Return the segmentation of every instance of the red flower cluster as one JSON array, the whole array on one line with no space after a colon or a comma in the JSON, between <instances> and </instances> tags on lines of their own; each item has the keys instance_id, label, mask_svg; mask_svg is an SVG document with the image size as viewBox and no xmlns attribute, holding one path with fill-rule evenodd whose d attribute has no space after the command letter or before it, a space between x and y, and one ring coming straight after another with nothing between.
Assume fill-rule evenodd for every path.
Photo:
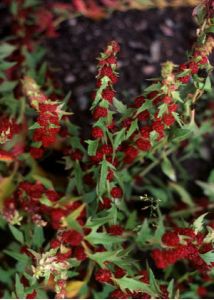
<instances>
[{"instance_id":1,"label":"red flower cluster","mask_svg":"<svg viewBox=\"0 0 214 300\"><path fill-rule=\"evenodd\" d=\"M53 103L49 102L51 103L43 103L39 104L39 116L37 120L37 124L38 123L40 127L35 130L33 136L33 141L42 143L42 146L47 147L54 143L56 141L56 137L60 129L58 108L57 104Z\"/></svg>"},{"instance_id":2,"label":"red flower cluster","mask_svg":"<svg viewBox=\"0 0 214 300\"><path fill-rule=\"evenodd\" d=\"M200 254L210 251L213 247L209 244L203 243L204 235L200 233L196 234L191 228L177 228L173 231L167 232L163 235L162 240L164 244L171 248L166 250L154 249L152 252L152 258L154 259L155 263L158 268L163 269L167 268L169 265L174 264L179 260L186 259L190 261L196 268L203 272L209 270L209 267L200 256Z\"/></svg>"},{"instance_id":3,"label":"red flower cluster","mask_svg":"<svg viewBox=\"0 0 214 300\"><path fill-rule=\"evenodd\" d=\"M20 129L20 126L17 124L16 124L15 120L7 118L8 117L4 117L0 118L0 144L2 144L12 139L14 135L18 133Z\"/></svg>"}]
</instances>

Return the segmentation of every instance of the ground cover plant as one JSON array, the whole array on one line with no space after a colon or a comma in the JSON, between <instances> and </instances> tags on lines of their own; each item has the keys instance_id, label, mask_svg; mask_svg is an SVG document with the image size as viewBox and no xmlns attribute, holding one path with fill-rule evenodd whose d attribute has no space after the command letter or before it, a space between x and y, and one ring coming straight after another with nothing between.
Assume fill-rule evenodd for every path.
<instances>
[{"instance_id":1,"label":"ground cover plant","mask_svg":"<svg viewBox=\"0 0 214 300\"><path fill-rule=\"evenodd\" d=\"M1 212L0 225L1 235L0 298L112 298L116 299L213 298L214 253L213 192L214 176L212 156L213 102L211 55L214 47L214 4L211 0L203 2L193 10L193 16L198 24L197 39L179 66L169 61L162 64L160 77L152 79L142 94L126 103L117 96L116 88L120 75L118 71L118 57L122 54L118 41L110 41L97 59L96 89L91 93L90 106L91 123L85 134L75 123L71 107L71 93L65 95L45 59L44 37L57 38L57 25L69 16L66 4L56 6L58 10L63 9L63 13L55 14L44 7L38 1L30 0L11 1L5 0L5 4L10 11L11 30L9 35L0 42L0 172L0 208ZM194 170L198 162L203 176L194 177ZM112 1L102 1L106 4Z\"/></svg>"}]
</instances>

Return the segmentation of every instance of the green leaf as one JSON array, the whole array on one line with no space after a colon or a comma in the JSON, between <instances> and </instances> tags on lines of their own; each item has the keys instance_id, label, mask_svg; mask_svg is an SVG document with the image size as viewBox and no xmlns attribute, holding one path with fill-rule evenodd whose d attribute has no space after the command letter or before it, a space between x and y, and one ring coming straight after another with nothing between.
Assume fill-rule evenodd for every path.
<instances>
[{"instance_id":1,"label":"green leaf","mask_svg":"<svg viewBox=\"0 0 214 300\"><path fill-rule=\"evenodd\" d=\"M210 27L206 29L206 32L209 33L214 33L214 25L211 25Z\"/></svg>"},{"instance_id":2,"label":"green leaf","mask_svg":"<svg viewBox=\"0 0 214 300\"><path fill-rule=\"evenodd\" d=\"M103 194L106 190L106 184L108 169L108 164L106 160L103 160L101 163L100 180L99 178L98 193L99 195L103 195Z\"/></svg>"},{"instance_id":3,"label":"green leaf","mask_svg":"<svg viewBox=\"0 0 214 300\"><path fill-rule=\"evenodd\" d=\"M196 181L196 182L203 190L205 195L208 196L211 201L213 201L214 199L214 183L209 183L203 182L199 180Z\"/></svg>"},{"instance_id":4,"label":"green leaf","mask_svg":"<svg viewBox=\"0 0 214 300\"><path fill-rule=\"evenodd\" d=\"M16 252L11 250L4 250L3 252L13 258L19 262L23 262L22 263L27 265L28 261L29 261L29 259L26 255L19 253Z\"/></svg>"},{"instance_id":5,"label":"green leaf","mask_svg":"<svg viewBox=\"0 0 214 300\"><path fill-rule=\"evenodd\" d=\"M0 85L0 93L7 93L12 92L15 87L16 87L17 83L17 81L6 81L1 84Z\"/></svg>"},{"instance_id":6,"label":"green leaf","mask_svg":"<svg viewBox=\"0 0 214 300\"><path fill-rule=\"evenodd\" d=\"M91 156L95 155L98 147L99 142L97 141L99 140L87 140L86 142L88 145L88 155Z\"/></svg>"},{"instance_id":7,"label":"green leaf","mask_svg":"<svg viewBox=\"0 0 214 300\"><path fill-rule=\"evenodd\" d=\"M203 214L197 218L194 222L192 226L196 234L197 234L197 233L202 231L204 226L204 219L207 214L208 213L205 213Z\"/></svg>"},{"instance_id":8,"label":"green leaf","mask_svg":"<svg viewBox=\"0 0 214 300\"><path fill-rule=\"evenodd\" d=\"M16 48L15 46L8 43L2 43L0 46L0 60L5 59L3 58L9 57Z\"/></svg>"},{"instance_id":9,"label":"green leaf","mask_svg":"<svg viewBox=\"0 0 214 300\"><path fill-rule=\"evenodd\" d=\"M119 279L114 279L114 280L120 288L122 291L126 291L127 289L132 292L136 291L140 291L144 293L146 293L154 297L158 296L156 292L152 290L150 286L149 285L142 282L134 278L130 278L123 276L125 277L123 277Z\"/></svg>"},{"instance_id":10,"label":"green leaf","mask_svg":"<svg viewBox=\"0 0 214 300\"><path fill-rule=\"evenodd\" d=\"M15 64L16 66L16 62L9 62L4 61L0 62L0 70L3 71L4 71L14 66Z\"/></svg>"},{"instance_id":11,"label":"green leaf","mask_svg":"<svg viewBox=\"0 0 214 300\"><path fill-rule=\"evenodd\" d=\"M173 181L177 180L176 179L176 174L171 162L170 161L166 156L165 156L161 164L161 166L163 173Z\"/></svg>"},{"instance_id":12,"label":"green leaf","mask_svg":"<svg viewBox=\"0 0 214 300\"><path fill-rule=\"evenodd\" d=\"M158 294L161 293L157 280L156 280L153 272L152 269L149 269L149 285L153 291L154 291Z\"/></svg>"},{"instance_id":13,"label":"green leaf","mask_svg":"<svg viewBox=\"0 0 214 300\"><path fill-rule=\"evenodd\" d=\"M111 246L109 245L120 243L124 241L124 239L123 237L108 235L110 234L99 232L94 231L96 230L92 230L90 234L85 237L85 238L90 244L95 245L102 245Z\"/></svg>"},{"instance_id":14,"label":"green leaf","mask_svg":"<svg viewBox=\"0 0 214 300\"><path fill-rule=\"evenodd\" d=\"M129 129L128 130L127 134L126 135L126 139L128 139L138 128L138 120L137 119L133 121Z\"/></svg>"},{"instance_id":15,"label":"green leaf","mask_svg":"<svg viewBox=\"0 0 214 300\"><path fill-rule=\"evenodd\" d=\"M54 188L53 184L50 179L34 174L36 175L31 176L37 181L38 181L44 185L46 189L54 190Z\"/></svg>"},{"instance_id":16,"label":"green leaf","mask_svg":"<svg viewBox=\"0 0 214 300\"><path fill-rule=\"evenodd\" d=\"M146 100L141 107L137 109L136 115L137 115L142 112L151 108L152 108L153 105L151 100Z\"/></svg>"},{"instance_id":17,"label":"green leaf","mask_svg":"<svg viewBox=\"0 0 214 300\"><path fill-rule=\"evenodd\" d=\"M20 278L18 274L16 274L16 278L15 287L16 294L19 299L25 299L25 294L24 287L20 280Z\"/></svg>"},{"instance_id":18,"label":"green leaf","mask_svg":"<svg viewBox=\"0 0 214 300\"><path fill-rule=\"evenodd\" d=\"M23 233L14 226L9 224L9 227L11 232L16 240L20 242L22 244L24 244L24 238Z\"/></svg>"},{"instance_id":19,"label":"green leaf","mask_svg":"<svg viewBox=\"0 0 214 300\"><path fill-rule=\"evenodd\" d=\"M83 182L82 177L83 179L83 174L82 170L78 161L77 160L74 164L74 171L76 186L79 194L82 194L83 192Z\"/></svg>"},{"instance_id":20,"label":"green leaf","mask_svg":"<svg viewBox=\"0 0 214 300\"><path fill-rule=\"evenodd\" d=\"M168 108L168 105L165 103L161 104L159 107L158 118L162 117L165 112L167 112Z\"/></svg>"},{"instance_id":21,"label":"green leaf","mask_svg":"<svg viewBox=\"0 0 214 300\"><path fill-rule=\"evenodd\" d=\"M32 240L33 245L37 248L43 247L42 246L45 240L43 228L38 226L35 226L34 229Z\"/></svg>"},{"instance_id":22,"label":"green leaf","mask_svg":"<svg viewBox=\"0 0 214 300\"><path fill-rule=\"evenodd\" d=\"M214 262L214 251L212 250L203 254L200 254L200 256L206 263L207 264L209 265Z\"/></svg>"},{"instance_id":23,"label":"green leaf","mask_svg":"<svg viewBox=\"0 0 214 300\"><path fill-rule=\"evenodd\" d=\"M69 214L66 218L66 223L67 221L68 227L69 227L81 233L83 232L82 228L77 220L78 216L79 217L85 206L84 204L82 205Z\"/></svg>"},{"instance_id":24,"label":"green leaf","mask_svg":"<svg viewBox=\"0 0 214 300\"><path fill-rule=\"evenodd\" d=\"M172 183L172 181L169 185L175 192L179 194L181 200L186 204L191 207L193 207L195 205L189 193L180 185L176 183Z\"/></svg>"},{"instance_id":25,"label":"green leaf","mask_svg":"<svg viewBox=\"0 0 214 300\"><path fill-rule=\"evenodd\" d=\"M115 264L121 267L125 267L128 265L126 264L131 264L131 261L128 261L128 256L127 258L128 253L126 250L126 252L123 250L120 250L116 251L111 251L97 252L93 254L88 254L89 258L95 261L96 261L97 265L98 263L102 269L105 265L106 260L107 261Z\"/></svg>"},{"instance_id":26,"label":"green leaf","mask_svg":"<svg viewBox=\"0 0 214 300\"><path fill-rule=\"evenodd\" d=\"M208 92L212 90L212 88L211 81L209 77L207 77L205 81L204 88L203 86L204 91Z\"/></svg>"},{"instance_id":27,"label":"green leaf","mask_svg":"<svg viewBox=\"0 0 214 300\"><path fill-rule=\"evenodd\" d=\"M125 140L125 134L126 130L127 129L123 128L113 136L115 137L114 141L114 149L116 150L121 143Z\"/></svg>"},{"instance_id":28,"label":"green leaf","mask_svg":"<svg viewBox=\"0 0 214 300\"><path fill-rule=\"evenodd\" d=\"M145 89L145 92L149 93L153 91L159 91L161 87L161 83L159 82L154 84L153 84L149 86Z\"/></svg>"},{"instance_id":29,"label":"green leaf","mask_svg":"<svg viewBox=\"0 0 214 300\"><path fill-rule=\"evenodd\" d=\"M127 106L117 99L115 97L113 100L113 104L119 113L124 114L126 113L127 107Z\"/></svg>"},{"instance_id":30,"label":"green leaf","mask_svg":"<svg viewBox=\"0 0 214 300\"><path fill-rule=\"evenodd\" d=\"M149 226L148 220L146 219L145 219L140 229L140 230L137 235L137 239L136 240L138 244L139 242L142 246L146 243L145 242L149 240L152 234L152 232Z\"/></svg>"},{"instance_id":31,"label":"green leaf","mask_svg":"<svg viewBox=\"0 0 214 300\"><path fill-rule=\"evenodd\" d=\"M175 128L177 129L173 130L173 135L172 142L179 143L182 141L186 139L191 135L192 131L188 129L179 128Z\"/></svg>"},{"instance_id":32,"label":"green leaf","mask_svg":"<svg viewBox=\"0 0 214 300\"><path fill-rule=\"evenodd\" d=\"M173 299L174 297L173 298L174 294L174 279L172 279L169 283L167 289L168 293L169 297L168 295L169 299Z\"/></svg>"},{"instance_id":33,"label":"green leaf","mask_svg":"<svg viewBox=\"0 0 214 300\"><path fill-rule=\"evenodd\" d=\"M27 129L32 130L36 129L41 128L40 124L36 122L35 123Z\"/></svg>"}]
</instances>

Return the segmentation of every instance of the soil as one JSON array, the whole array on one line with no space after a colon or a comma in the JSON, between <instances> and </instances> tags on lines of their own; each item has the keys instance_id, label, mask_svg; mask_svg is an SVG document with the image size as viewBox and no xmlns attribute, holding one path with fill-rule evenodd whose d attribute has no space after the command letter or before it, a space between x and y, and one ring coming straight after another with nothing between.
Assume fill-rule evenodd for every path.
<instances>
[{"instance_id":1,"label":"soil","mask_svg":"<svg viewBox=\"0 0 214 300\"><path fill-rule=\"evenodd\" d=\"M120 79L116 89L120 97L124 101L128 102L141 92L143 86L147 83L147 79L158 76L160 69L160 63L170 60L172 60L176 63L184 62L187 49L190 49L195 37L195 30L196 26L192 17L192 8L179 8L177 9L169 9L159 10L153 9L146 11L131 10L126 12L114 12L109 18L99 21L94 21L84 17L75 18L62 23L59 29L59 38L48 40L47 45L49 50L47 56L49 62L64 88L66 92L72 91L73 103L73 107L74 111L84 111L88 109L90 93L95 88L96 64L96 58L109 41L116 40L121 44L121 51L119 57L119 69Z\"/></svg>"}]
</instances>

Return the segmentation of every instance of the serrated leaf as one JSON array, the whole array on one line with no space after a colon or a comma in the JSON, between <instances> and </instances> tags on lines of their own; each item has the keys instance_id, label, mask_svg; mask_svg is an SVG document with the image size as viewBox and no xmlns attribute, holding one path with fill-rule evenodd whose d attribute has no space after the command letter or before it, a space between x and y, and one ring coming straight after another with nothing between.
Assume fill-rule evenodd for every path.
<instances>
[{"instance_id":1,"label":"serrated leaf","mask_svg":"<svg viewBox=\"0 0 214 300\"><path fill-rule=\"evenodd\" d=\"M149 226L149 224L147 219L145 219L141 227L139 232L138 232L136 241L142 245L143 246L147 240L149 240L152 234L152 232Z\"/></svg>"},{"instance_id":2,"label":"serrated leaf","mask_svg":"<svg viewBox=\"0 0 214 300\"><path fill-rule=\"evenodd\" d=\"M165 103L161 104L159 107L158 118L162 117L165 112L167 112L168 108L168 105Z\"/></svg>"},{"instance_id":3,"label":"serrated leaf","mask_svg":"<svg viewBox=\"0 0 214 300\"><path fill-rule=\"evenodd\" d=\"M74 164L74 171L76 186L79 194L82 194L83 192L83 174L82 170L78 161L77 160Z\"/></svg>"},{"instance_id":4,"label":"serrated leaf","mask_svg":"<svg viewBox=\"0 0 214 300\"><path fill-rule=\"evenodd\" d=\"M38 226L35 226L34 229L32 240L33 245L38 248L42 247L43 244L45 240L43 228Z\"/></svg>"},{"instance_id":5,"label":"serrated leaf","mask_svg":"<svg viewBox=\"0 0 214 300\"><path fill-rule=\"evenodd\" d=\"M5 93L12 92L15 87L16 87L17 83L17 81L6 81L0 84L0 93Z\"/></svg>"},{"instance_id":6,"label":"serrated leaf","mask_svg":"<svg viewBox=\"0 0 214 300\"><path fill-rule=\"evenodd\" d=\"M46 189L54 190L54 187L52 181L47 178L40 176L36 174L35 173L32 177L37 181L38 181L44 185Z\"/></svg>"},{"instance_id":7,"label":"serrated leaf","mask_svg":"<svg viewBox=\"0 0 214 300\"><path fill-rule=\"evenodd\" d=\"M82 228L77 220L77 218L78 218L85 207L85 204L82 204L82 205L69 214L65 219L68 226L69 227L81 233L83 232Z\"/></svg>"},{"instance_id":8,"label":"serrated leaf","mask_svg":"<svg viewBox=\"0 0 214 300\"><path fill-rule=\"evenodd\" d=\"M162 160L161 166L163 173L173 181L177 180L176 179L176 174L171 162L170 161L167 157L164 157L163 162Z\"/></svg>"},{"instance_id":9,"label":"serrated leaf","mask_svg":"<svg viewBox=\"0 0 214 300\"><path fill-rule=\"evenodd\" d=\"M9 57L16 48L15 46L8 43L3 43L1 44L0 45L0 60L5 59L3 58Z\"/></svg>"},{"instance_id":10,"label":"serrated leaf","mask_svg":"<svg viewBox=\"0 0 214 300\"><path fill-rule=\"evenodd\" d=\"M98 191L99 195L103 195L103 194L106 190L106 184L108 169L108 164L106 160L103 160L101 163L100 179L99 180Z\"/></svg>"},{"instance_id":11,"label":"serrated leaf","mask_svg":"<svg viewBox=\"0 0 214 300\"><path fill-rule=\"evenodd\" d=\"M137 119L133 121L129 129L128 130L127 134L126 135L126 139L128 139L138 128L138 120Z\"/></svg>"},{"instance_id":12,"label":"serrated leaf","mask_svg":"<svg viewBox=\"0 0 214 300\"><path fill-rule=\"evenodd\" d=\"M28 261L29 261L29 259L26 255L19 253L16 252L11 250L4 250L3 252L13 258L19 262L23 262L22 263L27 265Z\"/></svg>"},{"instance_id":13,"label":"serrated leaf","mask_svg":"<svg viewBox=\"0 0 214 300\"><path fill-rule=\"evenodd\" d=\"M125 135L126 129L124 128L123 127L120 131L115 134L114 145L114 149L117 149L120 144L125 140Z\"/></svg>"},{"instance_id":14,"label":"serrated leaf","mask_svg":"<svg viewBox=\"0 0 214 300\"><path fill-rule=\"evenodd\" d=\"M118 112L122 114L125 114L127 109L127 106L117 99L115 97L113 100L113 104L115 107L117 111Z\"/></svg>"},{"instance_id":15,"label":"serrated leaf","mask_svg":"<svg viewBox=\"0 0 214 300\"><path fill-rule=\"evenodd\" d=\"M204 89L204 91L208 92L212 90L212 86L211 82L210 77L207 77L205 81L203 89Z\"/></svg>"},{"instance_id":16,"label":"serrated leaf","mask_svg":"<svg viewBox=\"0 0 214 300\"><path fill-rule=\"evenodd\" d=\"M173 134L174 138L172 138L172 142L180 143L182 141L186 139L191 135L192 131L188 129L179 128L175 128L177 129L173 130Z\"/></svg>"},{"instance_id":17,"label":"serrated leaf","mask_svg":"<svg viewBox=\"0 0 214 300\"><path fill-rule=\"evenodd\" d=\"M22 244L24 244L24 236L22 232L14 226L10 224L9 223L9 227L11 232L15 239L21 243Z\"/></svg>"},{"instance_id":18,"label":"serrated leaf","mask_svg":"<svg viewBox=\"0 0 214 300\"><path fill-rule=\"evenodd\" d=\"M16 294L19 299L25 299L25 294L24 287L20 280L20 278L18 274L16 274L16 278L15 287Z\"/></svg>"},{"instance_id":19,"label":"serrated leaf","mask_svg":"<svg viewBox=\"0 0 214 300\"><path fill-rule=\"evenodd\" d=\"M124 238L119 236L113 236L106 233L98 232L97 232L94 230L92 230L90 234L85 237L85 238L90 244L95 245L107 245L105 246L109 245L109 246L113 244L120 243L124 241Z\"/></svg>"},{"instance_id":20,"label":"serrated leaf","mask_svg":"<svg viewBox=\"0 0 214 300\"><path fill-rule=\"evenodd\" d=\"M201 258L205 261L207 265L209 265L214 262L214 251L212 250L203 254L199 254Z\"/></svg>"},{"instance_id":21,"label":"serrated leaf","mask_svg":"<svg viewBox=\"0 0 214 300\"><path fill-rule=\"evenodd\" d=\"M4 62L0 62L0 70L3 71L4 71L14 66L15 64L16 66L16 62L10 62L2 61Z\"/></svg>"},{"instance_id":22,"label":"serrated leaf","mask_svg":"<svg viewBox=\"0 0 214 300\"><path fill-rule=\"evenodd\" d=\"M172 183L172 181L169 185L172 189L180 195L180 199L186 204L191 207L193 207L195 205L190 195L185 189L185 188L180 185L176 183Z\"/></svg>"},{"instance_id":23,"label":"serrated leaf","mask_svg":"<svg viewBox=\"0 0 214 300\"><path fill-rule=\"evenodd\" d=\"M169 299L173 299L174 289L174 279L172 279L169 283L167 289L168 293L169 297L168 295Z\"/></svg>"},{"instance_id":24,"label":"serrated leaf","mask_svg":"<svg viewBox=\"0 0 214 300\"><path fill-rule=\"evenodd\" d=\"M197 233L202 231L204 226L204 220L205 216L209 213L205 213L203 214L196 219L193 223L192 226L196 234L197 234Z\"/></svg>"},{"instance_id":25,"label":"serrated leaf","mask_svg":"<svg viewBox=\"0 0 214 300\"><path fill-rule=\"evenodd\" d=\"M97 141L99 140L89 140L85 142L88 144L88 155L91 156L95 155L98 147L99 142Z\"/></svg>"},{"instance_id":26,"label":"serrated leaf","mask_svg":"<svg viewBox=\"0 0 214 300\"><path fill-rule=\"evenodd\" d=\"M154 297L158 296L157 295L157 293L151 289L149 285L142 282L138 280L133 278L129 278L125 276L119 279L114 279L114 280L120 288L122 291L126 291L127 289L132 292L136 291L140 291L144 293L146 293Z\"/></svg>"},{"instance_id":27,"label":"serrated leaf","mask_svg":"<svg viewBox=\"0 0 214 300\"><path fill-rule=\"evenodd\" d=\"M209 183L203 182L199 180L196 181L196 182L203 190L205 195L208 196L211 201L213 201L214 199L214 183Z\"/></svg>"}]
</instances>

